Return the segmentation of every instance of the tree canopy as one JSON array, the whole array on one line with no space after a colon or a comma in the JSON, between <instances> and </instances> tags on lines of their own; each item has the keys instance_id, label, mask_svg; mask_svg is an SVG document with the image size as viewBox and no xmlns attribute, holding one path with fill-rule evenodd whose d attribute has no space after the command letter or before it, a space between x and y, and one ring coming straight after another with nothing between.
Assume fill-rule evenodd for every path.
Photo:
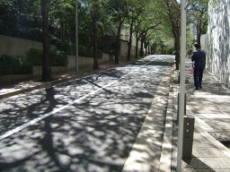
<instances>
[{"instance_id":1,"label":"tree canopy","mask_svg":"<svg viewBox=\"0 0 230 172\"><path fill-rule=\"evenodd\" d=\"M152 53L171 53L176 50L176 55L177 69L179 64L180 30L180 4L175 0L97 0L36 0L32 1L28 0L21 1L17 0L7 0L9 1L0 0L0 34L40 41L44 40L44 28L42 24L44 17L42 17L42 6L41 2L47 2L47 8L49 12L47 15L48 23L48 36L50 43L56 45L57 48L71 54L75 54L76 28L75 22L76 10L75 2L78 2L79 24L79 51L80 55L89 56L93 56L95 60L94 69L98 69L98 64L97 59L100 52L112 52L115 57L115 63L119 63L120 55L120 42L122 30L127 30L128 41L127 60L130 60L133 41L136 41L136 57L144 55L144 48L151 47ZM189 6L189 21L196 29L198 41L201 34L206 33L207 21L207 4L208 0L195 0ZM103 41L106 35L114 36L113 44L109 46ZM145 53L149 53L150 50L146 50Z\"/></svg>"},{"instance_id":2,"label":"tree canopy","mask_svg":"<svg viewBox=\"0 0 230 172\"><path fill-rule=\"evenodd\" d=\"M188 21L191 25L195 33L194 33L196 36L196 40L200 45L200 39L201 35L206 33L207 32L208 20L208 4L209 0L195 0L189 5L188 14Z\"/></svg>"}]
</instances>

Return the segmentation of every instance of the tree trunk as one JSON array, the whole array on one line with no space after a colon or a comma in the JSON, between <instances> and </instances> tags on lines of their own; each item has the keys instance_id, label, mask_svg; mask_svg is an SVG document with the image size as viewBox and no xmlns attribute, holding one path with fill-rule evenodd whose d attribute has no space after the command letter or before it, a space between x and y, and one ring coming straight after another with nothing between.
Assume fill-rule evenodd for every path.
<instances>
[{"instance_id":1,"label":"tree trunk","mask_svg":"<svg viewBox=\"0 0 230 172\"><path fill-rule=\"evenodd\" d=\"M176 70L179 70L180 56L180 39L179 41L180 37L176 36L173 38L175 39L174 43L175 51L176 51L175 56L176 66Z\"/></svg>"},{"instance_id":2,"label":"tree trunk","mask_svg":"<svg viewBox=\"0 0 230 172\"><path fill-rule=\"evenodd\" d=\"M174 47L176 52L175 54L176 70L179 70L180 60L180 25L178 24L179 20L178 22L174 21L172 25L172 31L174 38Z\"/></svg>"},{"instance_id":3,"label":"tree trunk","mask_svg":"<svg viewBox=\"0 0 230 172\"><path fill-rule=\"evenodd\" d=\"M142 36L141 39L141 46L140 53L140 57L143 57L144 55L144 36Z\"/></svg>"},{"instance_id":4,"label":"tree trunk","mask_svg":"<svg viewBox=\"0 0 230 172\"><path fill-rule=\"evenodd\" d=\"M93 17L93 48L94 54L93 52L94 56L94 60L93 69L95 70L99 68L98 65L98 52L97 54L98 49L97 36L97 32L96 19L97 18Z\"/></svg>"},{"instance_id":5,"label":"tree trunk","mask_svg":"<svg viewBox=\"0 0 230 172\"><path fill-rule=\"evenodd\" d=\"M130 26L130 36L129 37L128 48L127 61L130 61L131 60L131 56L132 42L133 28L133 19Z\"/></svg>"},{"instance_id":6,"label":"tree trunk","mask_svg":"<svg viewBox=\"0 0 230 172\"><path fill-rule=\"evenodd\" d=\"M201 35L199 34L197 34L197 42L200 46L201 44L200 39Z\"/></svg>"},{"instance_id":7,"label":"tree trunk","mask_svg":"<svg viewBox=\"0 0 230 172\"><path fill-rule=\"evenodd\" d=\"M138 50L139 52L139 43L138 45L139 40L140 39L136 38L136 53L135 51L136 55L136 59L138 59L139 55Z\"/></svg>"},{"instance_id":8,"label":"tree trunk","mask_svg":"<svg viewBox=\"0 0 230 172\"><path fill-rule=\"evenodd\" d=\"M41 4L42 22L42 31L43 49L43 56L42 75L42 79L43 81L47 81L51 79L51 60L49 55L50 53L50 48L49 31L48 14L48 8L49 0L41 0Z\"/></svg>"},{"instance_id":9,"label":"tree trunk","mask_svg":"<svg viewBox=\"0 0 230 172\"><path fill-rule=\"evenodd\" d=\"M132 37L131 39L132 35L131 34L129 39L128 46L128 50L127 57L127 61L130 61L131 59L131 55L132 41Z\"/></svg>"},{"instance_id":10,"label":"tree trunk","mask_svg":"<svg viewBox=\"0 0 230 172\"><path fill-rule=\"evenodd\" d=\"M198 20L197 31L197 42L200 46L201 44L200 45L201 32L201 26L202 20L200 19ZM202 15L200 16L202 19L203 14L202 12Z\"/></svg>"},{"instance_id":11,"label":"tree trunk","mask_svg":"<svg viewBox=\"0 0 230 172\"><path fill-rule=\"evenodd\" d=\"M197 29L197 42L200 46L201 45L200 42L201 44L200 40L201 36L201 32L200 29Z\"/></svg>"},{"instance_id":12,"label":"tree trunk","mask_svg":"<svg viewBox=\"0 0 230 172\"><path fill-rule=\"evenodd\" d=\"M120 52L120 36L121 32L122 22L120 22L118 27L116 39L115 50L115 64L119 64Z\"/></svg>"},{"instance_id":13,"label":"tree trunk","mask_svg":"<svg viewBox=\"0 0 230 172\"><path fill-rule=\"evenodd\" d=\"M157 44L154 42L152 46L152 54L155 54L156 52Z\"/></svg>"}]
</instances>

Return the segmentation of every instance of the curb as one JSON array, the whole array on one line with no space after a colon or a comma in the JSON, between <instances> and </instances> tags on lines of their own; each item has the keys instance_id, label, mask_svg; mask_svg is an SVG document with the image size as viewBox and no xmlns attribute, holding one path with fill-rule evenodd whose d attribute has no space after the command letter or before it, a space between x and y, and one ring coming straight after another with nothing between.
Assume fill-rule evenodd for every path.
<instances>
[{"instance_id":1,"label":"curb","mask_svg":"<svg viewBox=\"0 0 230 172\"><path fill-rule=\"evenodd\" d=\"M145 121L144 121L141 129L138 134L129 156L126 161L123 168L122 172L142 172L157 171L161 171L167 172L171 171L171 152L167 151L172 148L171 140L172 136L172 127L170 130L171 125L172 117L166 113L169 113L169 108L167 107L171 103L168 98L169 98L171 88L170 83L172 78L171 74L174 70L172 68L162 79L160 83L157 91L153 100L152 101L151 106L149 110L146 115ZM165 106L165 110L161 108ZM158 136L162 134L162 138ZM162 123L162 128L157 125L161 126ZM149 136L153 136L150 139Z\"/></svg>"},{"instance_id":2,"label":"curb","mask_svg":"<svg viewBox=\"0 0 230 172\"><path fill-rule=\"evenodd\" d=\"M172 156L171 152L173 151L172 138L173 140L173 130L172 132L173 126L173 114L175 110L174 111L173 104L173 89L171 85L170 87L170 91L169 93L168 102L166 114L166 119L164 133L162 148L161 156L160 161L160 163L159 172L171 172L171 166Z\"/></svg>"},{"instance_id":3,"label":"curb","mask_svg":"<svg viewBox=\"0 0 230 172\"><path fill-rule=\"evenodd\" d=\"M73 80L79 78L76 76L72 77L72 75L70 78L58 79L56 79L52 81L45 82L39 85L27 88L26 88L19 90L7 93L0 95L0 99L2 99L6 98L20 94L21 94L32 91L36 89L50 88L51 87L55 85L61 84L61 83Z\"/></svg>"}]
</instances>

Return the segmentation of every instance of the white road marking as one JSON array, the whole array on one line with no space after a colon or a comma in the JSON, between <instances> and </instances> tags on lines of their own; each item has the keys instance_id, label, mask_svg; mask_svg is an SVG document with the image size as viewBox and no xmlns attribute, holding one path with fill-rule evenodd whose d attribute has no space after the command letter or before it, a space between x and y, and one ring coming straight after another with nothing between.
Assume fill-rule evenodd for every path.
<instances>
[{"instance_id":1,"label":"white road marking","mask_svg":"<svg viewBox=\"0 0 230 172\"><path fill-rule=\"evenodd\" d=\"M16 127L16 128L9 131L8 131L0 136L0 140L2 140L24 129L34 124L35 124L40 121L58 112L76 103L80 103L81 101L85 99L91 95L95 95L98 92L112 85L119 80L124 78L124 77L141 68L145 65L147 65L157 59L154 59L146 63L126 74L117 80L110 83L96 90L89 93L84 96L77 99L71 103L68 104L52 111L46 114L36 118L20 126Z\"/></svg>"},{"instance_id":2,"label":"white road marking","mask_svg":"<svg viewBox=\"0 0 230 172\"><path fill-rule=\"evenodd\" d=\"M22 130L34 124L35 124L40 121L58 112L76 103L80 103L83 100L91 95L93 95L107 87L113 84L114 83L115 83L115 81L108 84L103 87L91 92L84 96L66 105L52 111L42 116L36 118L20 126L16 127L16 128L11 130L0 136L0 140L2 140Z\"/></svg>"}]
</instances>

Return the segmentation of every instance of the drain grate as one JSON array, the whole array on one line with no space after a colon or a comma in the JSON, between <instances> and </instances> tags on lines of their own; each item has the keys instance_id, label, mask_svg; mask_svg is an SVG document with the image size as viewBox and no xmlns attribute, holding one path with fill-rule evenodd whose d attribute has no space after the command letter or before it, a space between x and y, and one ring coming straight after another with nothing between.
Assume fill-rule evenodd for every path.
<instances>
[{"instance_id":1,"label":"drain grate","mask_svg":"<svg viewBox=\"0 0 230 172\"><path fill-rule=\"evenodd\" d=\"M214 132L216 133L210 133L214 138L221 142L230 142L230 137L223 133L218 133Z\"/></svg>"},{"instance_id":2,"label":"drain grate","mask_svg":"<svg viewBox=\"0 0 230 172\"><path fill-rule=\"evenodd\" d=\"M210 133L214 138L220 142L225 146L228 148L230 148L230 136L228 134L222 133L218 133L214 132L216 133Z\"/></svg>"}]
</instances>

